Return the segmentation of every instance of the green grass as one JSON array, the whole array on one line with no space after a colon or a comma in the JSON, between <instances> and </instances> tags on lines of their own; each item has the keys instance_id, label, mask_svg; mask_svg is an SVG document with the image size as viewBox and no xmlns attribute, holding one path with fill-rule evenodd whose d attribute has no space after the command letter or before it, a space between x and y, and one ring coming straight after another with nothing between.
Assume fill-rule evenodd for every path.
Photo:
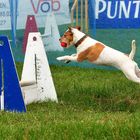
<instances>
[{"instance_id":1,"label":"green grass","mask_svg":"<svg viewBox=\"0 0 140 140\"><path fill-rule=\"evenodd\" d=\"M32 104L27 106L27 113L19 113L0 112L0 139L3 140L69 140L140 140L140 85L139 85L127 80L124 75L120 72L116 71L112 71L91 69L87 69L75 67L55 66L51 66L52 75L54 80L59 102L57 103L52 102L44 103ZM22 67L20 63L17 63L17 68L20 76Z\"/></svg>"}]
</instances>

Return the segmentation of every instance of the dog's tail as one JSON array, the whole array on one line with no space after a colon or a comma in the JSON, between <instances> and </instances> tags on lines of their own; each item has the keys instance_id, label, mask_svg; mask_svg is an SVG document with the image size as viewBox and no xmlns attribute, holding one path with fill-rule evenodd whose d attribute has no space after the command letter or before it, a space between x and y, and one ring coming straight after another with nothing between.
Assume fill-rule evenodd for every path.
<instances>
[{"instance_id":1,"label":"dog's tail","mask_svg":"<svg viewBox=\"0 0 140 140\"><path fill-rule=\"evenodd\" d=\"M133 60L136 52L136 41L134 40L132 40L131 47L132 48L130 53L129 56L130 59Z\"/></svg>"}]
</instances>

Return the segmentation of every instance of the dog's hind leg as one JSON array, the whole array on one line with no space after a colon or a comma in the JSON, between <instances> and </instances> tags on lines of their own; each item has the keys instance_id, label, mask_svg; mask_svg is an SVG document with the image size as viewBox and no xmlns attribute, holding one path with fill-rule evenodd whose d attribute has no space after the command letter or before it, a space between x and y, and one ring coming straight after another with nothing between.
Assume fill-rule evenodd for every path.
<instances>
[{"instance_id":1,"label":"dog's hind leg","mask_svg":"<svg viewBox=\"0 0 140 140\"><path fill-rule=\"evenodd\" d=\"M138 78L139 77L140 79L140 70L137 64L136 63L135 72Z\"/></svg>"},{"instance_id":2,"label":"dog's hind leg","mask_svg":"<svg viewBox=\"0 0 140 140\"><path fill-rule=\"evenodd\" d=\"M140 78L136 73L136 69L135 64L134 66L130 68L131 67L126 68L128 67L122 69L123 72L128 79L132 81L140 84ZM139 72L140 72L140 71L139 70Z\"/></svg>"},{"instance_id":3,"label":"dog's hind leg","mask_svg":"<svg viewBox=\"0 0 140 140\"><path fill-rule=\"evenodd\" d=\"M134 71L130 71L126 73L124 73L127 78L132 81L140 84L140 79L136 74Z\"/></svg>"}]
</instances>

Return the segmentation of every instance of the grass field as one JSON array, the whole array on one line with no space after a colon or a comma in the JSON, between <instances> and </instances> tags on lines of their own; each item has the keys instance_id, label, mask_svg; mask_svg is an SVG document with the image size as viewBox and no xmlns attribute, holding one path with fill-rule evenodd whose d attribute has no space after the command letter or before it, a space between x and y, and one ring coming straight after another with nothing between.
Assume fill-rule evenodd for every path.
<instances>
[{"instance_id":1,"label":"grass field","mask_svg":"<svg viewBox=\"0 0 140 140\"><path fill-rule=\"evenodd\" d=\"M124 75L120 72L115 70L111 71L105 69L113 69L109 67L99 67L105 70L94 69L99 68L86 62L82 63L69 63L67 65L57 61L56 58L58 56L75 53L74 47L61 52L47 52L48 60L51 65L51 69L59 101L58 103L52 102L48 102L32 104L27 106L27 113L20 113L0 112L0 140L140 140L140 85L134 83L126 79ZM93 35L92 30L89 30L88 34L94 38L113 48L117 49L125 53L129 53L131 48L131 42L134 38L136 41L137 49L135 57L136 62L140 65L140 33L139 29L96 29L96 36ZM24 30L17 30L17 47L12 47L15 60L19 62L23 62L24 58L24 54L22 52L22 45ZM63 35L68 25L59 26L60 35ZM0 35L8 35L9 39L11 39L11 31L0 31ZM17 63L17 67L19 76L20 78L23 63ZM38 30L43 34L44 30L43 28ZM70 0L70 8L72 5L73 0Z\"/></svg>"},{"instance_id":2,"label":"grass field","mask_svg":"<svg viewBox=\"0 0 140 140\"><path fill-rule=\"evenodd\" d=\"M57 103L50 102L46 103L42 103L32 104L27 106L27 113L20 113L22 114L14 113L0 112L0 139L3 140L139 140L140 138L140 85L131 82L127 80L121 72L117 71L112 71L91 69L87 69L75 67L55 66L51 66L52 75L54 80L59 102ZM17 63L17 68L20 76L22 67L21 63Z\"/></svg>"}]
</instances>

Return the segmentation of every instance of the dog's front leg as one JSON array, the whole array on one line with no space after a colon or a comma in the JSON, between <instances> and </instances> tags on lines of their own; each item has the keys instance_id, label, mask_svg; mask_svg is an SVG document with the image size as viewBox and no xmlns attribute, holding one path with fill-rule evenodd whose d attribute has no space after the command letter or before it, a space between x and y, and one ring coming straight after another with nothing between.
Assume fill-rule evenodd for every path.
<instances>
[{"instance_id":1,"label":"dog's front leg","mask_svg":"<svg viewBox=\"0 0 140 140\"><path fill-rule=\"evenodd\" d=\"M65 56L57 57L56 59L60 61L73 61L77 62L77 55L70 55L72 56L67 55Z\"/></svg>"},{"instance_id":2,"label":"dog's front leg","mask_svg":"<svg viewBox=\"0 0 140 140\"><path fill-rule=\"evenodd\" d=\"M66 63L67 63L67 64L71 62L70 60L66 60L66 61L63 62ZM76 56L78 54L73 54L70 56Z\"/></svg>"}]
</instances>

